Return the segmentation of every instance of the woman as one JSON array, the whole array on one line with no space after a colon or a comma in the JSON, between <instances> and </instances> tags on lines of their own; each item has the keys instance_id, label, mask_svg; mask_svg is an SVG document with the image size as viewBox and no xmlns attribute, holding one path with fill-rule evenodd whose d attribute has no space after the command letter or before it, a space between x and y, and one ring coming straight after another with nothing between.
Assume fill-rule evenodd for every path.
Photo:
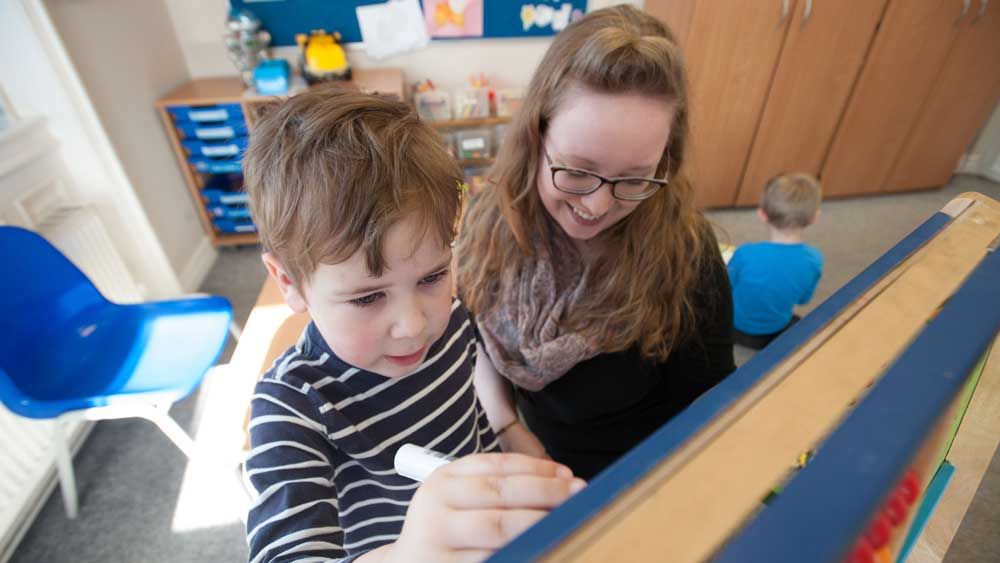
<instances>
[{"instance_id":1,"label":"woman","mask_svg":"<svg viewBox=\"0 0 1000 563\"><path fill-rule=\"evenodd\" d=\"M726 271L708 223L694 207L692 188L683 175L688 116L684 69L680 49L667 29L654 18L629 6L594 11L557 35L531 80L524 104L507 135L488 187L468 213L460 247L459 288L468 307L475 313L485 352L495 368L481 361L475 385L506 449L549 456L570 466L578 476L589 479L672 417L734 369L731 336L732 303ZM518 423L514 401L529 429Z\"/></svg>"}]
</instances>

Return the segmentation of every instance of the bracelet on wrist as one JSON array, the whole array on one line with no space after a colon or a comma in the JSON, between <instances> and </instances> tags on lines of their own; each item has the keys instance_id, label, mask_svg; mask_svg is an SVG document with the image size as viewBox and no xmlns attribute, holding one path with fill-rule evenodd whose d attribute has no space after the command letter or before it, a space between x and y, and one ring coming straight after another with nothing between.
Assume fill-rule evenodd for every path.
<instances>
[{"instance_id":1,"label":"bracelet on wrist","mask_svg":"<svg viewBox=\"0 0 1000 563\"><path fill-rule=\"evenodd\" d=\"M519 420L516 418L511 421L495 432L495 435L499 437L501 435L515 425L519 423Z\"/></svg>"}]
</instances>

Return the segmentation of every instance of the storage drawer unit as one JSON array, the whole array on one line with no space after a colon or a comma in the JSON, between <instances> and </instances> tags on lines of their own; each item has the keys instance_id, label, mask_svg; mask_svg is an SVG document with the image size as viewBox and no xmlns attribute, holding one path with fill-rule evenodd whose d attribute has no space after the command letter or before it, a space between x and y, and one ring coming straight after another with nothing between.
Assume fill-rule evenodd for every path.
<instances>
[{"instance_id":1,"label":"storage drawer unit","mask_svg":"<svg viewBox=\"0 0 1000 563\"><path fill-rule=\"evenodd\" d=\"M188 82L160 99L156 105L189 193L195 202L204 231L215 246L257 243L258 239L247 207L248 198L243 189L242 158L249 141L249 133L260 106L277 98L248 93L237 77L198 79ZM353 83L362 90L404 97L403 74L401 69L355 69Z\"/></svg>"}]
</instances>

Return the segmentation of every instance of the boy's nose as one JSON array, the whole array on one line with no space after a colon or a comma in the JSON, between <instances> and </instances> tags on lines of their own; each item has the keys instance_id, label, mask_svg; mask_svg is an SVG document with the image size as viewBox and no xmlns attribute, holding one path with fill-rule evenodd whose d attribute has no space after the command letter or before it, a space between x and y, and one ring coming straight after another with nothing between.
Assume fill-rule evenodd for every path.
<instances>
[{"instance_id":1,"label":"boy's nose","mask_svg":"<svg viewBox=\"0 0 1000 563\"><path fill-rule=\"evenodd\" d=\"M391 331L391 337L398 339L414 338L422 335L427 323L427 318L423 311L418 305L414 303L401 308Z\"/></svg>"}]
</instances>

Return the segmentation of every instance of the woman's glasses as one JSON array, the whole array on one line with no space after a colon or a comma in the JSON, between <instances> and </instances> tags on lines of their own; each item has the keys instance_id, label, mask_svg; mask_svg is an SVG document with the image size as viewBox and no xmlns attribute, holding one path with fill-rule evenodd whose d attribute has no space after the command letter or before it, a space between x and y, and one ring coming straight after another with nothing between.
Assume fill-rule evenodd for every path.
<instances>
[{"instance_id":1,"label":"woman's glasses","mask_svg":"<svg viewBox=\"0 0 1000 563\"><path fill-rule=\"evenodd\" d=\"M612 195L617 199L631 201L639 201L649 198L660 188L668 185L668 176L661 179L636 177L627 177L607 178L587 170L554 164L546 149L544 154L549 164L553 185L562 192L575 195L587 195L596 191L605 184L609 184L612 189Z\"/></svg>"}]
</instances>

